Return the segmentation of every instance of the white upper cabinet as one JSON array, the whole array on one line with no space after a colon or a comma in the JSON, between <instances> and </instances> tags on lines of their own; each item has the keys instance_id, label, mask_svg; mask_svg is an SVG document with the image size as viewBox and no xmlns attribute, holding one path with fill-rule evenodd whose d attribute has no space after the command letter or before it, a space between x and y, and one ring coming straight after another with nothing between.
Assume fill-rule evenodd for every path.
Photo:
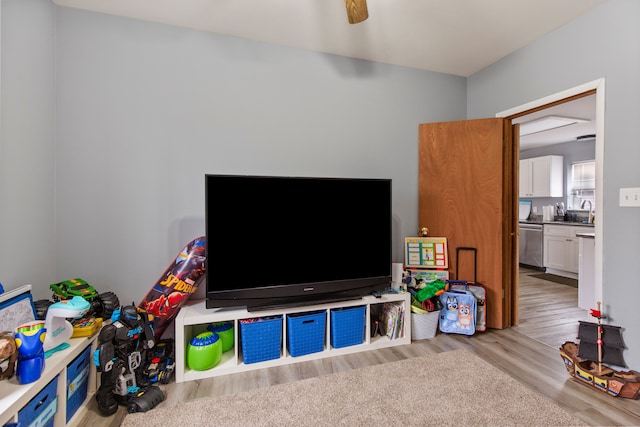
<instances>
[{"instance_id":1,"label":"white upper cabinet","mask_svg":"<svg viewBox=\"0 0 640 427\"><path fill-rule=\"evenodd\" d=\"M520 160L519 183L519 197L563 197L563 156L544 156Z\"/></svg>"}]
</instances>

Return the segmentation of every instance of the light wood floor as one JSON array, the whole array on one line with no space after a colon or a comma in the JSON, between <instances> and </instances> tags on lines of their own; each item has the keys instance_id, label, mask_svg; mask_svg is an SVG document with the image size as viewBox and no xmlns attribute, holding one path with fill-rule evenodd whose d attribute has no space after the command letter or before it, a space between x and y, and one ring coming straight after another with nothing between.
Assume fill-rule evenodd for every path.
<instances>
[{"instance_id":1,"label":"light wood floor","mask_svg":"<svg viewBox=\"0 0 640 427\"><path fill-rule=\"evenodd\" d=\"M590 320L587 312L577 307L577 289L572 287L530 277L531 270L522 269L520 275L520 325L504 330L492 330L471 336L439 334L431 339L414 342L408 345L341 356L202 380L164 386L168 399L161 406L173 406L182 402L210 396L228 394L377 364L462 348L474 353L526 385L553 400L560 406L580 418L587 425L597 426L606 425L640 426L640 401L610 397L576 381L568 376L559 355L558 348L565 340L575 340L578 320ZM123 406L112 417L103 417L98 414L96 405L92 398L86 414L80 421L80 425L96 427L107 426L119 426L125 414ZM491 407L488 398L487 411Z\"/></svg>"}]
</instances>

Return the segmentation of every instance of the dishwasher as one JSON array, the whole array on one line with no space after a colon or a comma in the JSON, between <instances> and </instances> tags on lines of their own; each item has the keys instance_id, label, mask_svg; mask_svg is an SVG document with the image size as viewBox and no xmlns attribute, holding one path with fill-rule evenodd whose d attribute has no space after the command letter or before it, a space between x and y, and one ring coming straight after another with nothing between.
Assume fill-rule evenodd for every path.
<instances>
[{"instance_id":1,"label":"dishwasher","mask_svg":"<svg viewBox=\"0 0 640 427\"><path fill-rule=\"evenodd\" d=\"M519 223L519 263L542 271L546 270L543 265L543 224L531 224Z\"/></svg>"}]
</instances>

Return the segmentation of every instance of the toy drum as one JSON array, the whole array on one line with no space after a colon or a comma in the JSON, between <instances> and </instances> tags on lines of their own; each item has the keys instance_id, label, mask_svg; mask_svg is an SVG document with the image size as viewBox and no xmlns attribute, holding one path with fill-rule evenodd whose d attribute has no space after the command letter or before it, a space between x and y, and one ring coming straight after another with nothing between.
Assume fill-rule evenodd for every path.
<instances>
[{"instance_id":1,"label":"toy drum","mask_svg":"<svg viewBox=\"0 0 640 427\"><path fill-rule=\"evenodd\" d=\"M234 348L234 330L232 322L218 322L212 324L207 327L208 331L218 334L222 342L222 351L225 352Z\"/></svg>"},{"instance_id":2,"label":"toy drum","mask_svg":"<svg viewBox=\"0 0 640 427\"><path fill-rule=\"evenodd\" d=\"M190 369L197 371L202 371L210 369L214 367L220 362L222 354L222 342L219 337L218 334L207 331L199 334L191 340L187 347L187 364Z\"/></svg>"}]
</instances>

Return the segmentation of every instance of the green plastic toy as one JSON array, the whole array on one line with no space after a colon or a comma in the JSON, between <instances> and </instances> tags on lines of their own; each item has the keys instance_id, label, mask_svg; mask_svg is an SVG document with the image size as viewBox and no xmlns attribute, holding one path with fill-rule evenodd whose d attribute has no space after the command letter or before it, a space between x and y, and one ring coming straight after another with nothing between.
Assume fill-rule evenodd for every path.
<instances>
[{"instance_id":1,"label":"green plastic toy","mask_svg":"<svg viewBox=\"0 0 640 427\"><path fill-rule=\"evenodd\" d=\"M234 330L232 322L218 322L212 324L207 327L208 331L218 334L222 343L222 352L226 352L234 348Z\"/></svg>"},{"instance_id":2,"label":"green plastic toy","mask_svg":"<svg viewBox=\"0 0 640 427\"><path fill-rule=\"evenodd\" d=\"M187 347L187 364L190 369L197 371L202 371L210 369L216 366L221 361L222 353L222 342L217 334L207 331L199 334L191 340Z\"/></svg>"},{"instance_id":3,"label":"green plastic toy","mask_svg":"<svg viewBox=\"0 0 640 427\"><path fill-rule=\"evenodd\" d=\"M421 302L443 293L447 290L448 284L444 281L440 279L436 279L426 285L415 294L416 299Z\"/></svg>"}]
</instances>

